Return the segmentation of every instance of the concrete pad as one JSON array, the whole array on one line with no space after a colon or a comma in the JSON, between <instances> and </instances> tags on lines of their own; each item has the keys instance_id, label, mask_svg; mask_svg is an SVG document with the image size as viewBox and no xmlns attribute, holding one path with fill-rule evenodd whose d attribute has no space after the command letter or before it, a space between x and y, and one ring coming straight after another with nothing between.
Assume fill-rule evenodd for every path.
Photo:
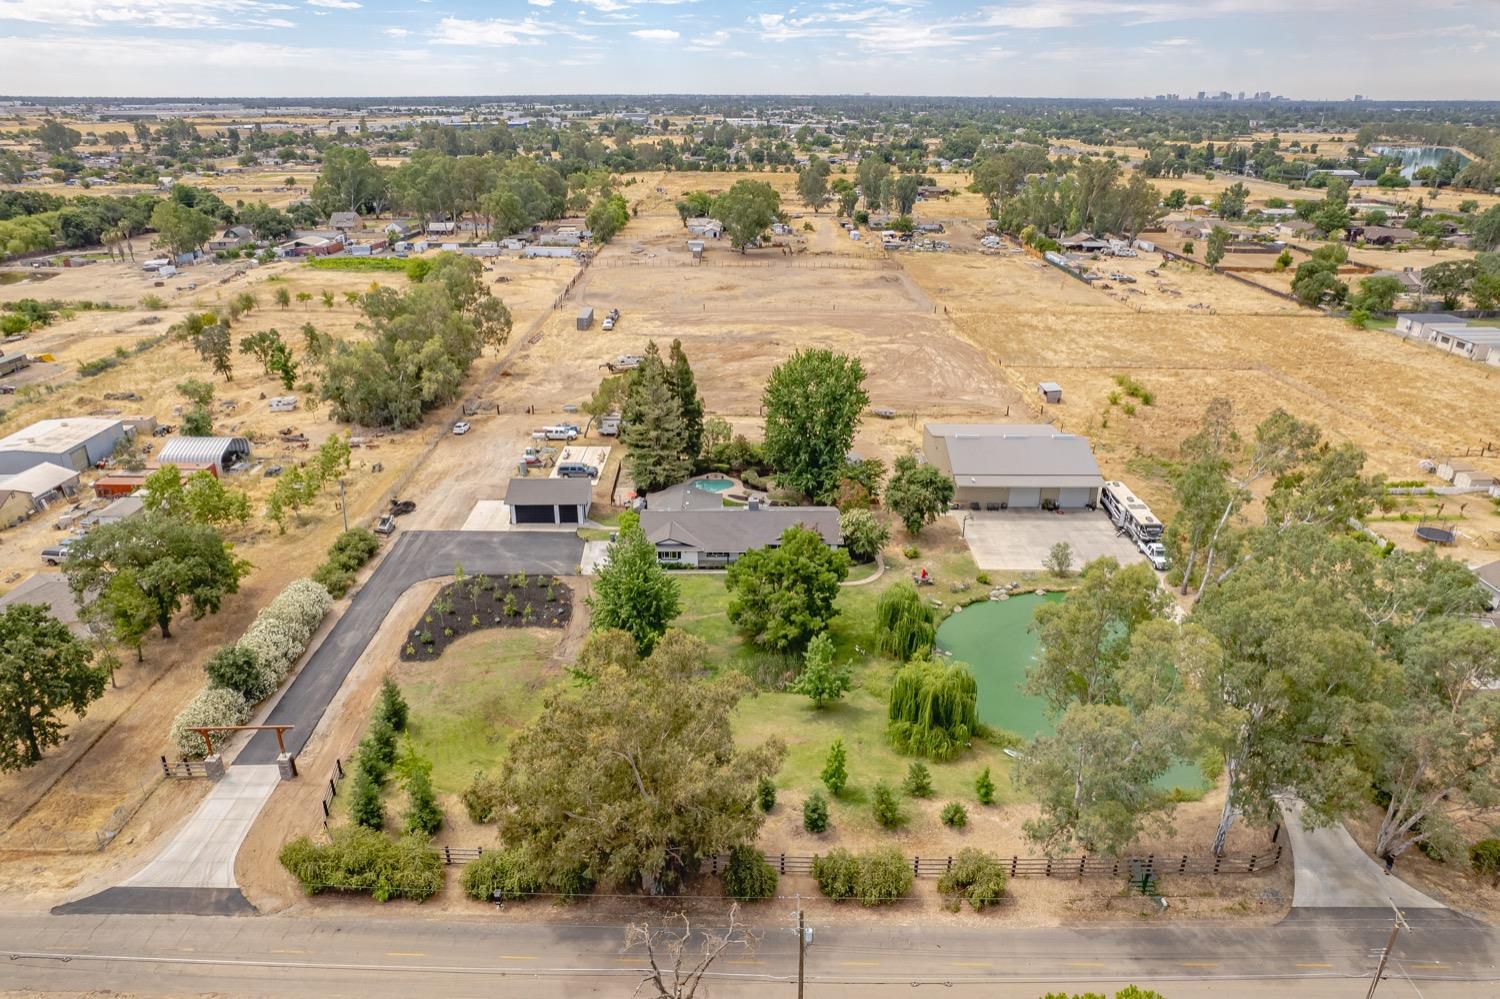
<instances>
[{"instance_id":1,"label":"concrete pad","mask_svg":"<svg viewBox=\"0 0 1500 999\"><path fill-rule=\"evenodd\" d=\"M1288 835L1295 865L1294 908L1359 908L1388 910L1392 903L1403 909L1445 909L1444 904L1427 896L1393 875L1386 875L1382 866L1364 852L1341 824L1310 831L1303 828L1301 818L1303 807L1299 801L1283 801L1284 828Z\"/></svg>"},{"instance_id":2,"label":"concrete pad","mask_svg":"<svg viewBox=\"0 0 1500 999\"><path fill-rule=\"evenodd\" d=\"M610 545L608 541L586 541L581 559L580 573L584 575L596 575L605 561Z\"/></svg>"},{"instance_id":3,"label":"concrete pad","mask_svg":"<svg viewBox=\"0 0 1500 999\"><path fill-rule=\"evenodd\" d=\"M1035 510L1011 510L1007 511L952 511L948 515L962 525L963 534L978 567L983 570L1044 571L1044 563L1052 546L1059 542L1067 542L1073 551L1074 570L1099 557L1112 556L1123 565L1145 560L1132 541L1119 534L1105 512L1081 510L1062 512Z\"/></svg>"},{"instance_id":4,"label":"concrete pad","mask_svg":"<svg viewBox=\"0 0 1500 999\"><path fill-rule=\"evenodd\" d=\"M611 450L610 446L593 446L567 445L560 450L548 477L557 478L557 465L567 462L580 462L598 469L603 473ZM591 479L593 485L598 485L598 476Z\"/></svg>"},{"instance_id":5,"label":"concrete pad","mask_svg":"<svg viewBox=\"0 0 1500 999\"><path fill-rule=\"evenodd\" d=\"M273 765L235 765L230 767L182 828L151 863L120 886L131 888L198 888L235 889L234 862L240 846L259 813L280 781L279 767Z\"/></svg>"},{"instance_id":6,"label":"concrete pad","mask_svg":"<svg viewBox=\"0 0 1500 999\"><path fill-rule=\"evenodd\" d=\"M512 529L508 505L502 500L478 500L460 529L464 531L508 531Z\"/></svg>"}]
</instances>

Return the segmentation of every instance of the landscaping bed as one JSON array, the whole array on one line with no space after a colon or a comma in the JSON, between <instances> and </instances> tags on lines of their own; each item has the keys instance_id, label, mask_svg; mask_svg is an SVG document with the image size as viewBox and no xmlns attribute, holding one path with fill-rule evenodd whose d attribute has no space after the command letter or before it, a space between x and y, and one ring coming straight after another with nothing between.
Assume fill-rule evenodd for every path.
<instances>
[{"instance_id":1,"label":"landscaping bed","mask_svg":"<svg viewBox=\"0 0 1500 999\"><path fill-rule=\"evenodd\" d=\"M555 576L518 573L494 577L480 576L458 579L440 589L408 633L400 657L403 661L428 661L440 658L446 648L464 635L496 628L564 627L571 618L573 607L571 588Z\"/></svg>"}]
</instances>

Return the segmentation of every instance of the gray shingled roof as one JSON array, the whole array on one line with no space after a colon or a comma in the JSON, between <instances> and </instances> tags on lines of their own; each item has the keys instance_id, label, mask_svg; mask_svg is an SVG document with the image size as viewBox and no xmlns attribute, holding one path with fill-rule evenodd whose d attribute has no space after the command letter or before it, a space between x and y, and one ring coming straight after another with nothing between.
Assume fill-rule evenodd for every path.
<instances>
[{"instance_id":1,"label":"gray shingled roof","mask_svg":"<svg viewBox=\"0 0 1500 999\"><path fill-rule=\"evenodd\" d=\"M816 530L829 545L841 543L838 509L831 507L763 507L755 510L747 508L723 508L716 510L642 511L641 526L648 539L658 546L698 549L704 551L739 553L777 543L786 528L797 525Z\"/></svg>"},{"instance_id":2,"label":"gray shingled roof","mask_svg":"<svg viewBox=\"0 0 1500 999\"><path fill-rule=\"evenodd\" d=\"M932 424L927 427L929 432L944 439L951 471L957 485L985 487L1101 487L1103 480L1087 440L1078 436L1064 433L1049 425L986 425Z\"/></svg>"},{"instance_id":3,"label":"gray shingled roof","mask_svg":"<svg viewBox=\"0 0 1500 999\"><path fill-rule=\"evenodd\" d=\"M532 505L580 505L589 503L592 496L592 483L586 478L515 477L509 480L504 500L509 506Z\"/></svg>"}]
</instances>

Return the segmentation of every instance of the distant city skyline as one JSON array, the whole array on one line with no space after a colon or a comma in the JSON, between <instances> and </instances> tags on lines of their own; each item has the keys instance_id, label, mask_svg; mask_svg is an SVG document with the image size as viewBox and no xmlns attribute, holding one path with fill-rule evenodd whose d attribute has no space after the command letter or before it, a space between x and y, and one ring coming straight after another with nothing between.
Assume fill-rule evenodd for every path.
<instances>
[{"instance_id":1,"label":"distant city skyline","mask_svg":"<svg viewBox=\"0 0 1500 999\"><path fill-rule=\"evenodd\" d=\"M1004 0L969 5L951 0L811 0L203 0L181 5L153 0L0 0L0 93L61 96L228 97L605 93L906 94L918 96L1114 97L1267 92L1308 100L1379 99L1438 100L1483 99L1500 95L1500 4L1493 0L1432 0L1420 5L1390 0Z\"/></svg>"}]
</instances>

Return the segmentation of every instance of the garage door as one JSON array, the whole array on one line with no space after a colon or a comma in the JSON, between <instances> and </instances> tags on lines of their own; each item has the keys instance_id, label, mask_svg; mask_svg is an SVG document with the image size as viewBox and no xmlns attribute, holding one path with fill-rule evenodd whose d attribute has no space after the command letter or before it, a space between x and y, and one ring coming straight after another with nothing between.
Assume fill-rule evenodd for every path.
<instances>
[{"instance_id":1,"label":"garage door","mask_svg":"<svg viewBox=\"0 0 1500 999\"><path fill-rule=\"evenodd\" d=\"M1059 492L1058 504L1061 508L1070 509L1087 507L1091 498L1091 490L1087 488L1061 488Z\"/></svg>"},{"instance_id":2,"label":"garage door","mask_svg":"<svg viewBox=\"0 0 1500 999\"><path fill-rule=\"evenodd\" d=\"M578 505L570 504L559 506L560 520L561 523L578 523Z\"/></svg>"},{"instance_id":3,"label":"garage door","mask_svg":"<svg viewBox=\"0 0 1500 999\"><path fill-rule=\"evenodd\" d=\"M1040 506L1040 488L1025 488L1011 487L1009 491L1009 508L1014 509L1034 508Z\"/></svg>"},{"instance_id":4,"label":"garage door","mask_svg":"<svg viewBox=\"0 0 1500 999\"><path fill-rule=\"evenodd\" d=\"M554 524L554 507L549 504L530 504L528 505L519 505L514 508L516 524Z\"/></svg>"}]
</instances>

